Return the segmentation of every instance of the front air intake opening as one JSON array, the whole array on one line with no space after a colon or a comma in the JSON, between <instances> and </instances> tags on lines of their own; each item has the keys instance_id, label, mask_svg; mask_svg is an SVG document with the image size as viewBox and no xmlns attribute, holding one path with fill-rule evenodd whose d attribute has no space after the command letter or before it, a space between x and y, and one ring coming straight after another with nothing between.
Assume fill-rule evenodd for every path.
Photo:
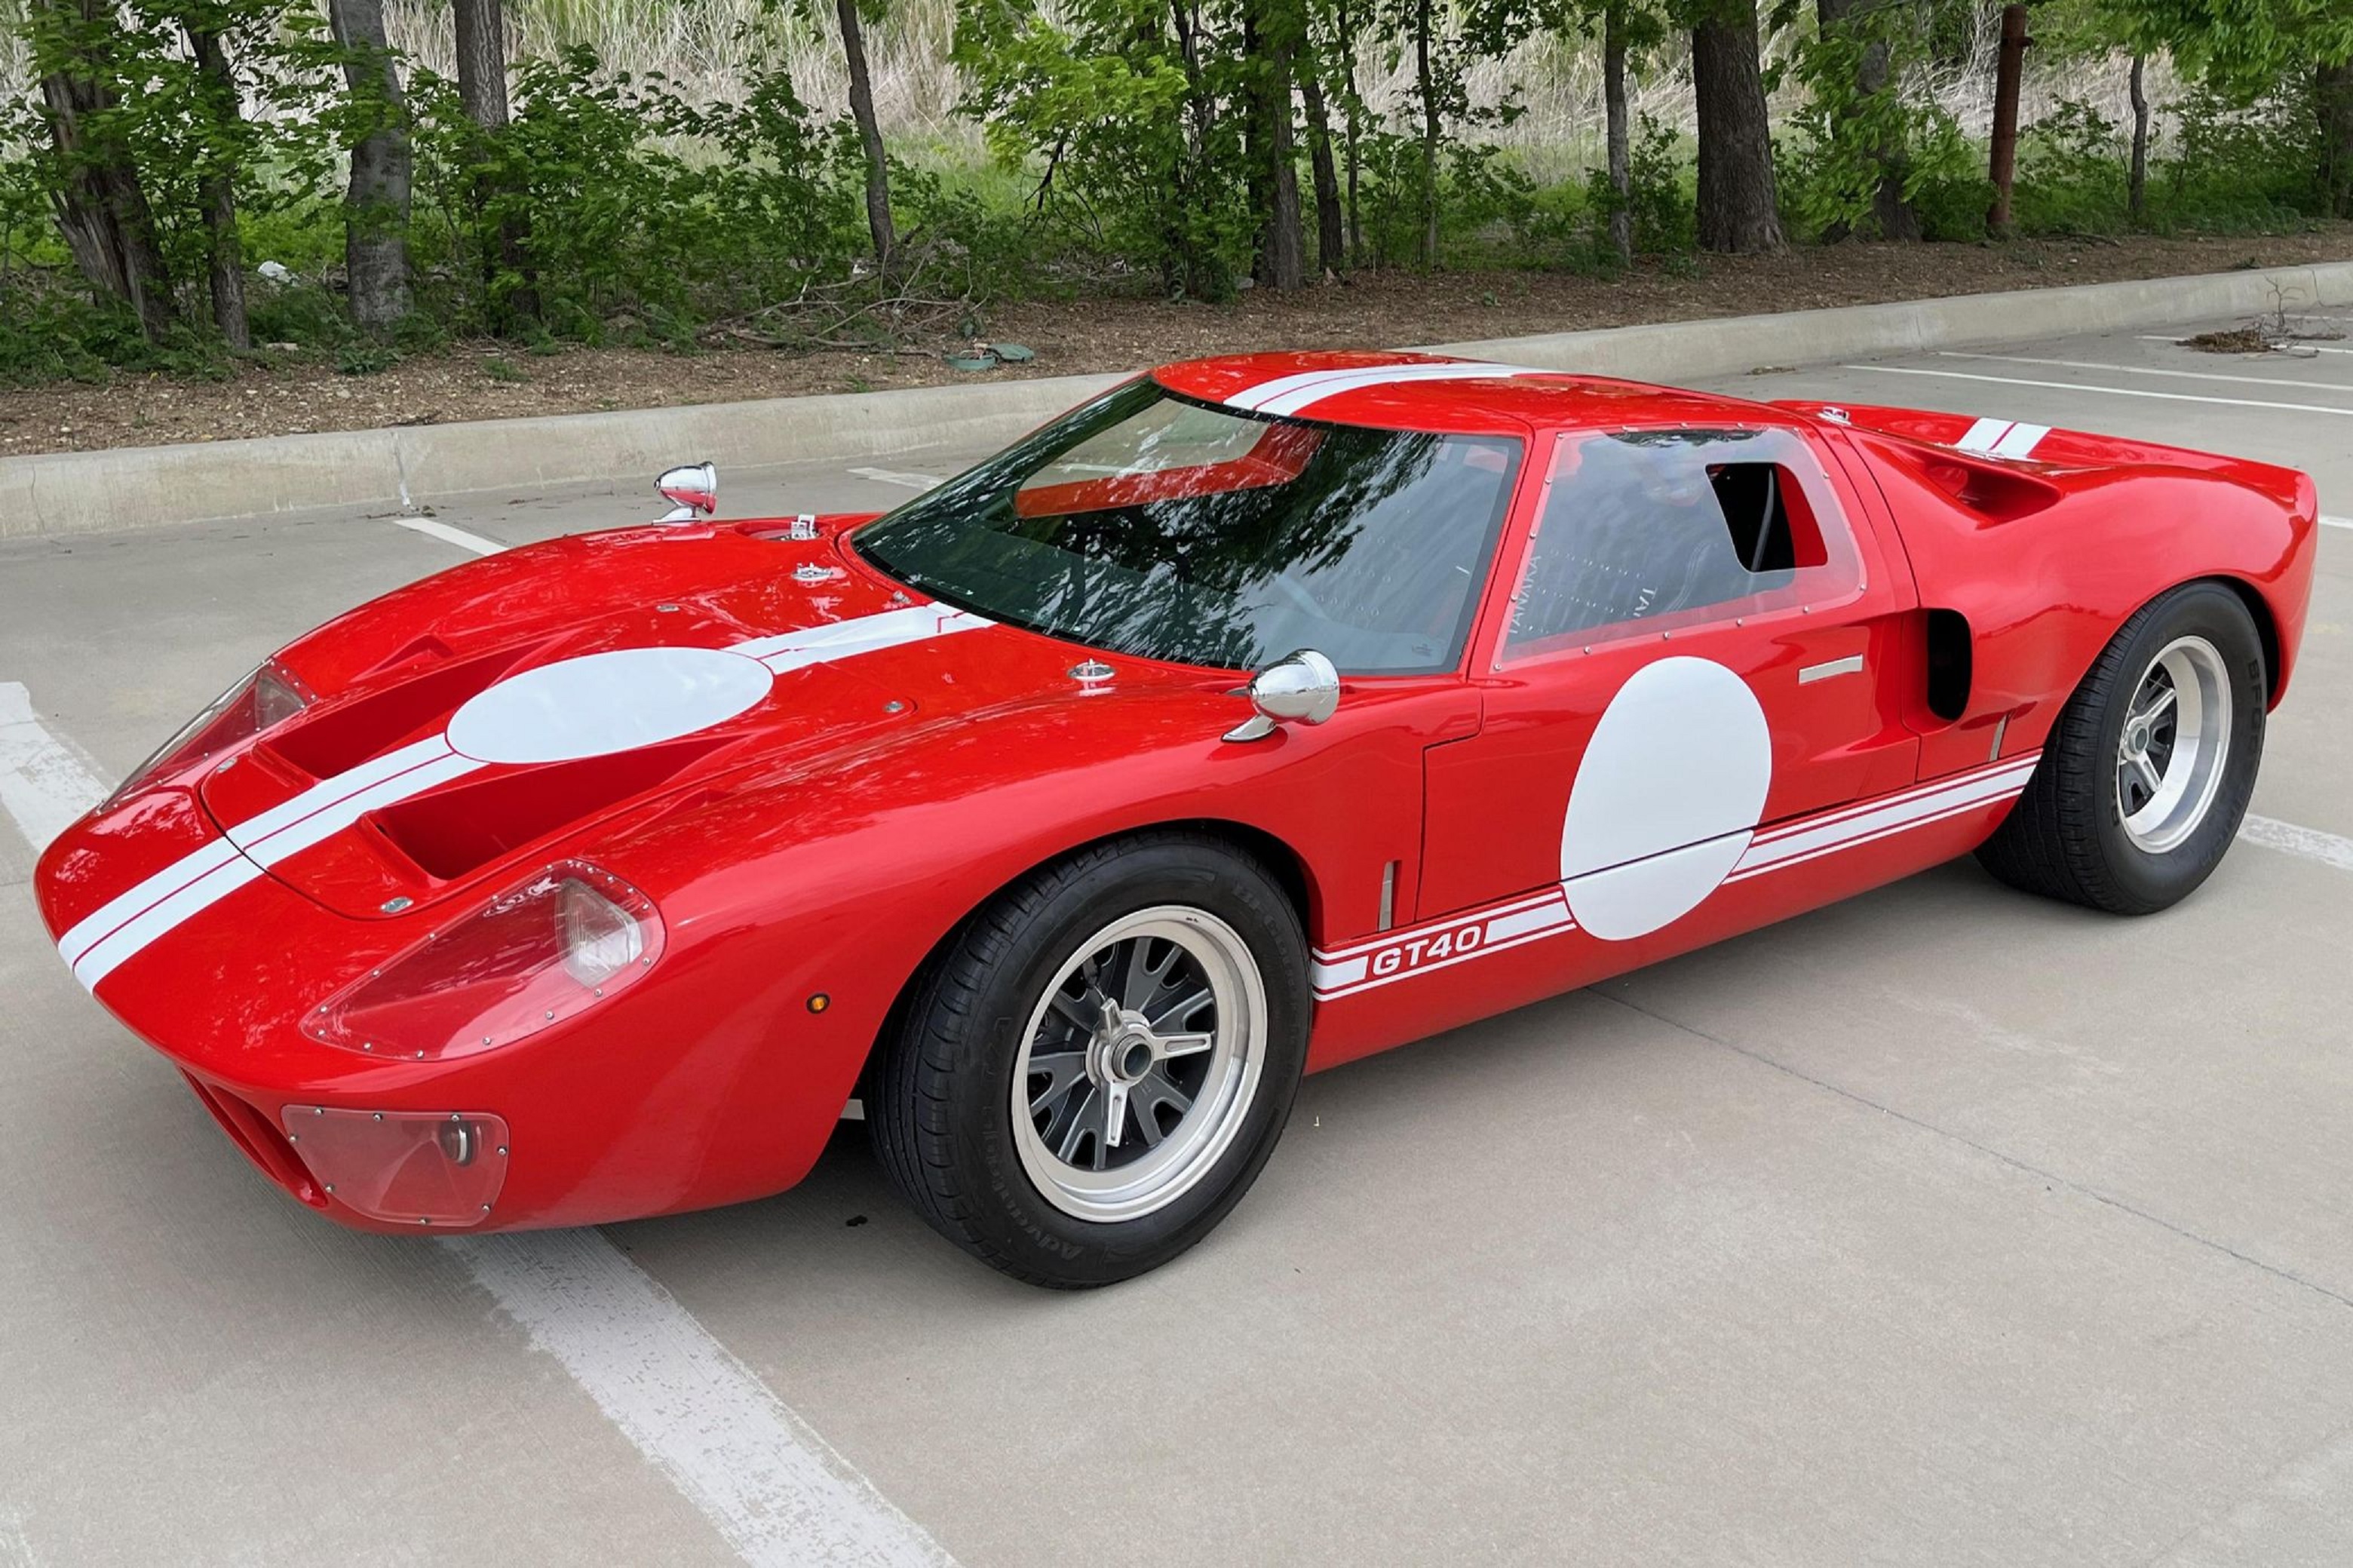
<instances>
[{"instance_id":1,"label":"front air intake opening","mask_svg":"<svg viewBox=\"0 0 2353 1568\"><path fill-rule=\"evenodd\" d=\"M1972 685L1972 637L1969 624L1960 613L1947 609L1930 609L1926 612L1926 687L1924 700L1931 714L1947 722L1957 721L1967 710Z\"/></svg>"}]
</instances>

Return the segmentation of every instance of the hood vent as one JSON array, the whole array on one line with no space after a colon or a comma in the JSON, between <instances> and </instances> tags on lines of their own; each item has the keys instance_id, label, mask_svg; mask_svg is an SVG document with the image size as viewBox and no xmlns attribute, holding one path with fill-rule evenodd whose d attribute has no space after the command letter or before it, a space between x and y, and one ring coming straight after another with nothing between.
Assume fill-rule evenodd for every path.
<instances>
[{"instance_id":1,"label":"hood vent","mask_svg":"<svg viewBox=\"0 0 2353 1568\"><path fill-rule=\"evenodd\" d=\"M501 678L533 650L528 644L423 670L353 699L324 707L270 738L267 743L279 756L317 778L331 778L442 727L452 711Z\"/></svg>"},{"instance_id":2,"label":"hood vent","mask_svg":"<svg viewBox=\"0 0 2353 1568\"><path fill-rule=\"evenodd\" d=\"M594 819L613 807L651 791L725 744L723 740L696 737L614 755L513 772L447 788L379 809L369 819L378 834L409 861L436 881L453 881L536 841Z\"/></svg>"}]
</instances>

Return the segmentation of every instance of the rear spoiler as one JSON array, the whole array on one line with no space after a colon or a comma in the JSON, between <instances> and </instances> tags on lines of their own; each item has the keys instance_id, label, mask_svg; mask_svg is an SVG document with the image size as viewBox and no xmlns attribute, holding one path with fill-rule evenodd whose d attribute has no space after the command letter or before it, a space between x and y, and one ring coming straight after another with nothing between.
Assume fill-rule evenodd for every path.
<instances>
[{"instance_id":1,"label":"rear spoiler","mask_svg":"<svg viewBox=\"0 0 2353 1568\"><path fill-rule=\"evenodd\" d=\"M2317 515L2316 493L2309 478L2298 470L2232 457L2021 422L1886 406L1777 399L1772 405L1830 423L1875 432L1977 458L1992 458L2065 468L2155 465L2212 473L2257 490L2293 512L2307 517Z\"/></svg>"}]
</instances>

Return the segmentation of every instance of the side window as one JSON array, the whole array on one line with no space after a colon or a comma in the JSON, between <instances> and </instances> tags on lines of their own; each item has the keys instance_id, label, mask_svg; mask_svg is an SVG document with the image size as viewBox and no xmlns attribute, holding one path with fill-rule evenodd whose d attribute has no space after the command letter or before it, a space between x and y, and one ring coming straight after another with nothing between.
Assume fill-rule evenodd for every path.
<instances>
[{"instance_id":1,"label":"side window","mask_svg":"<svg viewBox=\"0 0 2353 1568\"><path fill-rule=\"evenodd\" d=\"M1505 657L1533 656L1628 636L1651 634L1801 603L1841 598L1861 584L1853 542L1817 459L1799 436L1787 430L1679 429L1566 434L1559 438L1513 604Z\"/></svg>"}]
</instances>

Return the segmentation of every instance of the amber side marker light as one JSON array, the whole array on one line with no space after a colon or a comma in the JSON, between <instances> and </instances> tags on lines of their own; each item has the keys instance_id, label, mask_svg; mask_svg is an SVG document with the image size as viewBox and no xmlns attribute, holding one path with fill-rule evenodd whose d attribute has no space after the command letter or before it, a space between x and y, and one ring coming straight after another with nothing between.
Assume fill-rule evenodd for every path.
<instances>
[{"instance_id":1,"label":"amber side marker light","mask_svg":"<svg viewBox=\"0 0 2353 1568\"><path fill-rule=\"evenodd\" d=\"M830 1004L828 994L820 992L810 995L806 1004L810 1014L821 1014L827 1010Z\"/></svg>"}]
</instances>

